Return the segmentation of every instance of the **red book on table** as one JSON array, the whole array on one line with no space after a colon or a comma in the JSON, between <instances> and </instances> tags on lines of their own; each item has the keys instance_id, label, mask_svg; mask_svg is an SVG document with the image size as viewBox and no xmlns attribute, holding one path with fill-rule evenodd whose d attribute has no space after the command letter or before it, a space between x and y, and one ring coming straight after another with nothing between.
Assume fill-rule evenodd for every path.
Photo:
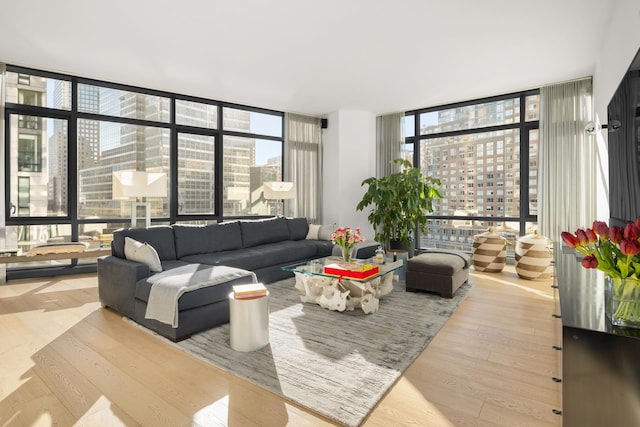
<instances>
[{"instance_id":1,"label":"red book on table","mask_svg":"<svg viewBox=\"0 0 640 427\"><path fill-rule=\"evenodd\" d=\"M373 276L379 273L379 266L370 264L362 264L340 263L335 263L324 266L324 274L333 276L360 279L365 279Z\"/></svg>"}]
</instances>

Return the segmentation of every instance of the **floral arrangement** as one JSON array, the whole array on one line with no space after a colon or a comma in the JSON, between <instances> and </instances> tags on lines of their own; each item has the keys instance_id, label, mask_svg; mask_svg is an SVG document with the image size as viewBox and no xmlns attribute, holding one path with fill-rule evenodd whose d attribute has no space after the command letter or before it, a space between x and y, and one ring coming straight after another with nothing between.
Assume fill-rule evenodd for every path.
<instances>
[{"instance_id":1,"label":"floral arrangement","mask_svg":"<svg viewBox=\"0 0 640 427\"><path fill-rule=\"evenodd\" d=\"M361 235L361 231L360 228L356 228L354 232L350 227L340 227L333 232L331 237L331 241L342 249L343 257L344 261L349 262L350 260L350 254L351 248L355 246L357 243L366 241Z\"/></svg>"},{"instance_id":2,"label":"floral arrangement","mask_svg":"<svg viewBox=\"0 0 640 427\"><path fill-rule=\"evenodd\" d=\"M567 246L573 248L585 256L581 261L582 266L589 269L597 269L603 271L607 276L605 280L605 310L610 320L613 325L640 328L640 216L633 222L628 222L624 228L616 226L609 226L603 221L594 221L592 228L578 229L574 234L567 232L561 232L562 239Z\"/></svg>"},{"instance_id":3,"label":"floral arrangement","mask_svg":"<svg viewBox=\"0 0 640 427\"><path fill-rule=\"evenodd\" d=\"M574 248L584 256L581 262L583 267L597 269L614 278L625 278L629 277L640 278L640 217L634 222L630 222L623 228L616 226L608 226L606 222L594 220L592 228L579 229L573 234L565 231L561 233L562 240L569 248Z\"/></svg>"}]
</instances>

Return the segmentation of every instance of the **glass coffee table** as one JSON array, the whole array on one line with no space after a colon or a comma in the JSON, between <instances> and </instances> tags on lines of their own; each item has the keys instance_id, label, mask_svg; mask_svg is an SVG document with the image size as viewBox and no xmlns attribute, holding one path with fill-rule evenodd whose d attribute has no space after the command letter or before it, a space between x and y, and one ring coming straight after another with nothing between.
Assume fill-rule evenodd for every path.
<instances>
[{"instance_id":1,"label":"glass coffee table","mask_svg":"<svg viewBox=\"0 0 640 427\"><path fill-rule=\"evenodd\" d=\"M395 261L385 260L385 264L375 264L371 259L365 260L356 260L355 263L371 264L379 266L379 272L364 279L345 277L324 273L325 265L342 262L340 257L326 257L313 260L303 264L295 264L283 267L281 269L294 273L296 281L295 286L301 293L300 298L303 303L314 303L330 310L341 311L350 311L360 307L367 314L376 312L379 308L379 300L392 291L394 272L404 266L402 260Z\"/></svg>"}]
</instances>

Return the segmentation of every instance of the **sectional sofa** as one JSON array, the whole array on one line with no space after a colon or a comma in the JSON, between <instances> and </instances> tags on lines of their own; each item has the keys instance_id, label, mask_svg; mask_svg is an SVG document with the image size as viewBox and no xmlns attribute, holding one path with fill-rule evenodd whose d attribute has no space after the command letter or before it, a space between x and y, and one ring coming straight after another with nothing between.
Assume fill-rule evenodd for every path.
<instances>
[{"instance_id":1,"label":"sectional sofa","mask_svg":"<svg viewBox=\"0 0 640 427\"><path fill-rule=\"evenodd\" d=\"M174 341L183 339L193 334L227 322L229 318L229 307L228 296L233 285L257 281L268 283L288 277L293 274L282 270L283 266L331 255L334 247L326 230L319 232L319 238L308 238L309 224L305 218L291 218L277 217L261 220L240 220L203 226L177 225L117 230L113 234L112 255L98 259L98 280L100 301L104 307L108 307ZM176 323L172 324L145 317L152 286L162 282L194 289L182 294L177 301ZM157 253L159 264L126 258L126 242L134 242L148 251Z\"/></svg>"}]
</instances>

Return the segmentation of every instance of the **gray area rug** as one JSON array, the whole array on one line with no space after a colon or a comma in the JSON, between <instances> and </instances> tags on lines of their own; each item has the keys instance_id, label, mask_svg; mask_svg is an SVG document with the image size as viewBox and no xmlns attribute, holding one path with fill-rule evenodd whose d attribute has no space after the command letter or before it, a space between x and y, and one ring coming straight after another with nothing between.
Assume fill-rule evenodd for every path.
<instances>
[{"instance_id":1,"label":"gray area rug","mask_svg":"<svg viewBox=\"0 0 640 427\"><path fill-rule=\"evenodd\" d=\"M330 311L315 305L301 303L292 278L266 285L270 292L270 344L258 351L246 353L233 351L229 344L229 324L196 335L175 345L212 364L258 385L337 422L349 426L359 426L381 398L430 342L469 291L470 285L461 286L453 299L443 299L436 295L404 292L404 283L396 284L394 291L382 300L378 313L366 315L361 311L341 312Z\"/></svg>"}]
</instances>

